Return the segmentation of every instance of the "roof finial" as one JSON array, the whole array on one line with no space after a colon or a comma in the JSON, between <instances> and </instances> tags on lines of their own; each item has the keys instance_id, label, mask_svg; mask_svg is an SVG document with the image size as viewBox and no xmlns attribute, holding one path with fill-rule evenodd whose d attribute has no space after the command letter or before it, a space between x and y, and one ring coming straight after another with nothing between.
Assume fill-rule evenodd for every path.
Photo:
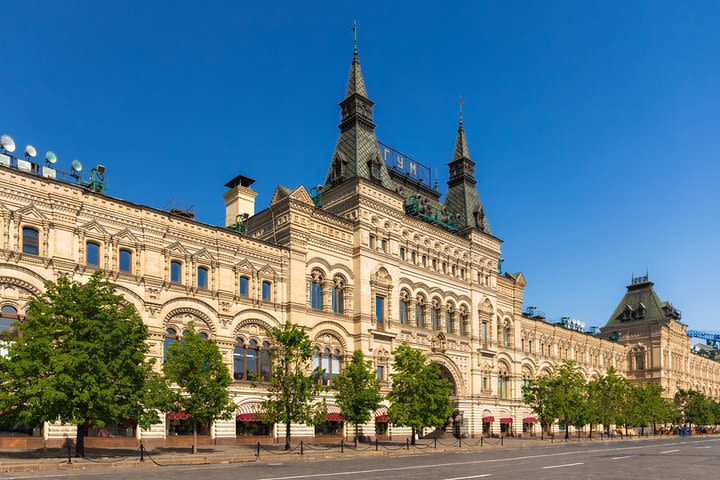
<instances>
[{"instance_id":1,"label":"roof finial","mask_svg":"<svg viewBox=\"0 0 720 480\"><path fill-rule=\"evenodd\" d=\"M354 19L353 23L353 27L354 43L354 56L356 57L358 56L357 43L357 23L355 19Z\"/></svg>"},{"instance_id":2,"label":"roof finial","mask_svg":"<svg viewBox=\"0 0 720 480\"><path fill-rule=\"evenodd\" d=\"M459 122L461 126L463 123L462 109L463 107L463 100L461 96L460 95L459 102Z\"/></svg>"}]
</instances>

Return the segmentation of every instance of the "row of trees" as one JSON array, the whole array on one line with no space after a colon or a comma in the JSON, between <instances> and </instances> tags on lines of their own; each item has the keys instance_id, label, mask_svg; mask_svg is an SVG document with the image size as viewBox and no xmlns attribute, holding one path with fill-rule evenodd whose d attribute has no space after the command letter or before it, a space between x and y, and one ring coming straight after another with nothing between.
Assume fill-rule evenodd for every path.
<instances>
[{"instance_id":1,"label":"row of trees","mask_svg":"<svg viewBox=\"0 0 720 480\"><path fill-rule=\"evenodd\" d=\"M161 373L155 368L154 360L147 357L149 332L135 308L116 292L114 285L97 272L84 285L61 276L57 282L47 282L44 295L29 300L24 321L18 324L19 336L7 343L7 357L0 356L0 415L4 424L14 421L33 424L58 421L77 426L76 455L84 457L84 439L90 427L102 427L109 424L131 424L145 429L160 421L159 412L185 412L193 427L193 452L196 451L198 425L232 417L237 409L227 390L233 380L217 345L202 338L191 323L180 339L168 347ZM263 413L257 412L264 420L285 425L285 447L290 449L291 423L312 425L324 421L326 409L319 380L323 372L311 368L313 348L305 328L289 323L270 330L272 373ZM412 428L413 434L423 427L443 427L452 412L450 383L441 377L438 364L427 362L422 353L404 344L396 349L392 389L388 396L390 417L394 424ZM368 422L382 401L379 381L361 351L356 351L341 375L333 380L334 395L342 416L356 428Z\"/></svg>"},{"instance_id":2,"label":"row of trees","mask_svg":"<svg viewBox=\"0 0 720 480\"><path fill-rule=\"evenodd\" d=\"M720 423L720 402L713 401L700 392L680 390L672 400L663 396L664 388L657 383L631 384L612 367L596 380L586 381L577 364L570 360L559 365L549 374L540 376L524 384L522 390L524 400L536 414L544 433L547 427L557 423L566 427L565 436L569 436L569 426L590 426L590 437L595 426L602 425L609 435L611 425L640 427L643 434L646 427L667 423L693 425L710 425Z\"/></svg>"}]
</instances>

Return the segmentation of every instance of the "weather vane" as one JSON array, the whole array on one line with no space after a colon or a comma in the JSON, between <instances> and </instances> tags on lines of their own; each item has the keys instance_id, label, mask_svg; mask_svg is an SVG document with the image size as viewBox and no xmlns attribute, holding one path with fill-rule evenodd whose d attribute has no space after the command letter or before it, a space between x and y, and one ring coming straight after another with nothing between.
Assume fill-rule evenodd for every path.
<instances>
[{"instance_id":1,"label":"weather vane","mask_svg":"<svg viewBox=\"0 0 720 480\"><path fill-rule=\"evenodd\" d=\"M354 38L354 53L357 54L357 24L355 19L353 22L353 29L352 27Z\"/></svg>"}]
</instances>

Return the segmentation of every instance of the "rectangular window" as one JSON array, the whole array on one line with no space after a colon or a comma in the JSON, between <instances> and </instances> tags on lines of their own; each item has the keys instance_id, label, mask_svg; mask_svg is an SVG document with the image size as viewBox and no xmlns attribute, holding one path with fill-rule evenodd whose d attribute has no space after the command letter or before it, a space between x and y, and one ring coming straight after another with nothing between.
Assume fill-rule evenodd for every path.
<instances>
[{"instance_id":1,"label":"rectangular window","mask_svg":"<svg viewBox=\"0 0 720 480\"><path fill-rule=\"evenodd\" d=\"M376 375L377 379L380 381L384 381L385 376L384 373L384 366L377 366Z\"/></svg>"},{"instance_id":2,"label":"rectangular window","mask_svg":"<svg viewBox=\"0 0 720 480\"><path fill-rule=\"evenodd\" d=\"M249 296L249 278L244 276L241 276L239 282L239 292L241 296L245 296L245 297Z\"/></svg>"},{"instance_id":3,"label":"rectangular window","mask_svg":"<svg viewBox=\"0 0 720 480\"><path fill-rule=\"evenodd\" d=\"M125 249L121 249L119 252L119 270L122 272L130 273L132 269L132 251Z\"/></svg>"},{"instance_id":4,"label":"rectangular window","mask_svg":"<svg viewBox=\"0 0 720 480\"><path fill-rule=\"evenodd\" d=\"M39 255L39 234L38 230L27 227L22 228L23 239L22 248L23 253L34 255Z\"/></svg>"},{"instance_id":5,"label":"rectangular window","mask_svg":"<svg viewBox=\"0 0 720 480\"><path fill-rule=\"evenodd\" d=\"M421 260L423 261L421 262L423 267L427 267L427 257L424 255L423 255Z\"/></svg>"},{"instance_id":6,"label":"rectangular window","mask_svg":"<svg viewBox=\"0 0 720 480\"><path fill-rule=\"evenodd\" d=\"M406 252L405 247L400 247L399 254L402 261L403 259L403 262L406 258Z\"/></svg>"},{"instance_id":7,"label":"rectangular window","mask_svg":"<svg viewBox=\"0 0 720 480\"><path fill-rule=\"evenodd\" d=\"M413 251L412 253L411 251L411 261L414 265L416 263L417 257L417 253Z\"/></svg>"},{"instance_id":8,"label":"rectangular window","mask_svg":"<svg viewBox=\"0 0 720 480\"><path fill-rule=\"evenodd\" d=\"M382 240L381 241L381 248L384 253L388 253L388 241L384 239Z\"/></svg>"},{"instance_id":9,"label":"rectangular window","mask_svg":"<svg viewBox=\"0 0 720 480\"><path fill-rule=\"evenodd\" d=\"M311 308L315 310L322 310L322 285L318 282L312 282L310 285L310 300Z\"/></svg>"},{"instance_id":10,"label":"rectangular window","mask_svg":"<svg viewBox=\"0 0 720 480\"><path fill-rule=\"evenodd\" d=\"M432 269L435 270L437 269L437 261L436 259L432 259Z\"/></svg>"},{"instance_id":11,"label":"rectangular window","mask_svg":"<svg viewBox=\"0 0 720 480\"><path fill-rule=\"evenodd\" d=\"M262 300L265 301L270 301L271 299L271 283L268 281L263 281L262 284Z\"/></svg>"},{"instance_id":12,"label":"rectangular window","mask_svg":"<svg viewBox=\"0 0 720 480\"><path fill-rule=\"evenodd\" d=\"M171 283L181 283L182 277L182 263L174 259L171 263Z\"/></svg>"},{"instance_id":13,"label":"rectangular window","mask_svg":"<svg viewBox=\"0 0 720 480\"><path fill-rule=\"evenodd\" d=\"M376 239L375 235L370 234L369 239L368 245L370 249L375 249L376 247Z\"/></svg>"},{"instance_id":14,"label":"rectangular window","mask_svg":"<svg viewBox=\"0 0 720 480\"><path fill-rule=\"evenodd\" d=\"M380 296L376 296L375 307L376 320L378 328L382 328L384 321L384 297Z\"/></svg>"},{"instance_id":15,"label":"rectangular window","mask_svg":"<svg viewBox=\"0 0 720 480\"><path fill-rule=\"evenodd\" d=\"M498 398L503 399L507 399L507 377L500 376L499 378L498 376Z\"/></svg>"},{"instance_id":16,"label":"rectangular window","mask_svg":"<svg viewBox=\"0 0 720 480\"><path fill-rule=\"evenodd\" d=\"M332 290L332 308L334 313L339 314L344 314L344 293L343 289L335 286Z\"/></svg>"},{"instance_id":17,"label":"rectangular window","mask_svg":"<svg viewBox=\"0 0 720 480\"><path fill-rule=\"evenodd\" d=\"M486 344L487 340L487 326L488 326L487 322L483 321L481 323L481 329L480 334L481 338L481 342L483 345Z\"/></svg>"},{"instance_id":18,"label":"rectangular window","mask_svg":"<svg viewBox=\"0 0 720 480\"><path fill-rule=\"evenodd\" d=\"M99 251L100 247L98 243L92 242L86 242L86 264L93 266L99 266Z\"/></svg>"},{"instance_id":19,"label":"rectangular window","mask_svg":"<svg viewBox=\"0 0 720 480\"><path fill-rule=\"evenodd\" d=\"M205 267L198 267L197 276L197 286L200 288L207 288L208 282L208 269Z\"/></svg>"}]
</instances>

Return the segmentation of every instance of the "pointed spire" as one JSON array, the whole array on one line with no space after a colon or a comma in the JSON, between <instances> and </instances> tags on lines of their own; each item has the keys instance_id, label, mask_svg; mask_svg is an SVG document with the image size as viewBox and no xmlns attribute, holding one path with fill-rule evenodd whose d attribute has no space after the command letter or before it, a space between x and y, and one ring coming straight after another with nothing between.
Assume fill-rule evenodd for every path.
<instances>
[{"instance_id":1,"label":"pointed spire","mask_svg":"<svg viewBox=\"0 0 720 480\"><path fill-rule=\"evenodd\" d=\"M347 86L346 93L346 98L348 98L354 94L359 94L366 98L368 97L362 73L358 55L357 44L357 25L355 20L353 24L354 46L353 60L352 62Z\"/></svg>"},{"instance_id":2,"label":"pointed spire","mask_svg":"<svg viewBox=\"0 0 720 480\"><path fill-rule=\"evenodd\" d=\"M461 96L459 102L460 103L459 118L458 132L457 133L455 147L453 155L453 160L464 159L470 159L470 155L465 134L463 123L462 111L463 101Z\"/></svg>"}]
</instances>

